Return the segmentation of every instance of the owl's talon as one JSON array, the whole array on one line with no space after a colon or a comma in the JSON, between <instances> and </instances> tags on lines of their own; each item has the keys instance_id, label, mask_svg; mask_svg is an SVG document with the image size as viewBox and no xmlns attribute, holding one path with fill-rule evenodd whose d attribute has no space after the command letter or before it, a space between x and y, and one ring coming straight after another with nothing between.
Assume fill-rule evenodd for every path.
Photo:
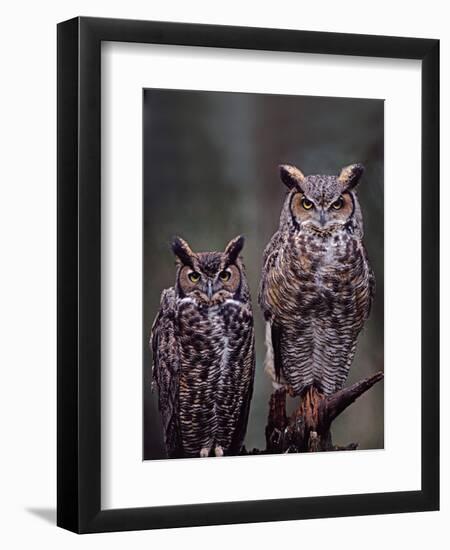
<instances>
[{"instance_id":1,"label":"owl's talon","mask_svg":"<svg viewBox=\"0 0 450 550\"><path fill-rule=\"evenodd\" d=\"M217 457L222 457L224 454L223 448L220 446L216 446L214 450L216 458Z\"/></svg>"}]
</instances>

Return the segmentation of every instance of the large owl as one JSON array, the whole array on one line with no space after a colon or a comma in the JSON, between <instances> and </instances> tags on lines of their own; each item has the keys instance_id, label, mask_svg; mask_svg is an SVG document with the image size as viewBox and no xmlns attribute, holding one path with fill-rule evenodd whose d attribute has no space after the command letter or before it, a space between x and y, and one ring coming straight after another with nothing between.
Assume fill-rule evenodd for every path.
<instances>
[{"instance_id":1,"label":"large owl","mask_svg":"<svg viewBox=\"0 0 450 550\"><path fill-rule=\"evenodd\" d=\"M245 240L240 235L229 243L224 252L210 252L194 253L186 242L177 236L171 245L177 261L175 286L162 292L160 308L153 325L151 335L151 346L153 353L153 378L159 393L159 408L162 420L166 449L169 457L202 457L240 454L246 431L253 386L255 360L254 345L253 315L244 266L239 256Z\"/></svg>"},{"instance_id":2,"label":"large owl","mask_svg":"<svg viewBox=\"0 0 450 550\"><path fill-rule=\"evenodd\" d=\"M267 246L264 255L262 278L259 293L259 302L266 320L266 340L267 350L265 369L272 379L275 388L284 387L293 395L300 395L306 387L314 386L326 396L342 389L355 353L357 338L369 314L374 291L375 280L363 243L363 219L356 192L356 186L363 172L362 164L354 164L343 169L338 176L318 175L304 176L298 168L288 165L280 166L281 179L289 190L281 214L279 228Z\"/></svg>"}]
</instances>

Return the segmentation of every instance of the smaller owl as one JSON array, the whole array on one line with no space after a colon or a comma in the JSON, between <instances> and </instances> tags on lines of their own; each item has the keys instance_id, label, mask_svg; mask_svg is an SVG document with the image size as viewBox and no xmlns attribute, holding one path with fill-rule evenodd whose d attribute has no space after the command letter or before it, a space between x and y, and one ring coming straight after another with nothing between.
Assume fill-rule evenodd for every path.
<instances>
[{"instance_id":1,"label":"smaller owl","mask_svg":"<svg viewBox=\"0 0 450 550\"><path fill-rule=\"evenodd\" d=\"M162 292L160 309L153 324L150 341L153 357L153 380L158 389L160 410L167 453L169 457L201 457L239 454L242 448L247 426L253 384L255 363L253 317L249 291L244 266L239 256L245 240L240 235L228 243L224 252L193 252L187 242L177 236L173 241L172 249L176 257L177 266L174 286Z\"/></svg>"}]
</instances>

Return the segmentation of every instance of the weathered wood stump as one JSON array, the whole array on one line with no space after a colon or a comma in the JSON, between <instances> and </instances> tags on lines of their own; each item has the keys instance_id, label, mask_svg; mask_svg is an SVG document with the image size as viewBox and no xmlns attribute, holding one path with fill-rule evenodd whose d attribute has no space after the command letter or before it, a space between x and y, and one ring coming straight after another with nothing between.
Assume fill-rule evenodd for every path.
<instances>
[{"instance_id":1,"label":"weathered wood stump","mask_svg":"<svg viewBox=\"0 0 450 550\"><path fill-rule=\"evenodd\" d=\"M330 427L334 419L359 397L379 381L383 379L383 373L379 372L374 375L362 380L327 397L322 394L314 387L308 387L299 397L299 405L289 418L286 413L286 390L282 389L272 393L269 404L269 411L266 429L266 453L293 453L338 450L352 450L357 448L358 443L351 443L343 447L333 445Z\"/></svg>"}]
</instances>

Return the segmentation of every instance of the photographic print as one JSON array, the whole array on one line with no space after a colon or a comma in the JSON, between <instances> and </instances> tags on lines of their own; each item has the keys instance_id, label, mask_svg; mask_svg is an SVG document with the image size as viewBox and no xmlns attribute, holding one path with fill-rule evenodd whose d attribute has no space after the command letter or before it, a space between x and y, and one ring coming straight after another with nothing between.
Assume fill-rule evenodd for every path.
<instances>
[{"instance_id":1,"label":"photographic print","mask_svg":"<svg viewBox=\"0 0 450 550\"><path fill-rule=\"evenodd\" d=\"M384 445L384 181L384 101L380 99L319 97L157 89L143 90L143 381L143 460L174 458L201 458L328 451L382 449Z\"/></svg>"}]
</instances>

